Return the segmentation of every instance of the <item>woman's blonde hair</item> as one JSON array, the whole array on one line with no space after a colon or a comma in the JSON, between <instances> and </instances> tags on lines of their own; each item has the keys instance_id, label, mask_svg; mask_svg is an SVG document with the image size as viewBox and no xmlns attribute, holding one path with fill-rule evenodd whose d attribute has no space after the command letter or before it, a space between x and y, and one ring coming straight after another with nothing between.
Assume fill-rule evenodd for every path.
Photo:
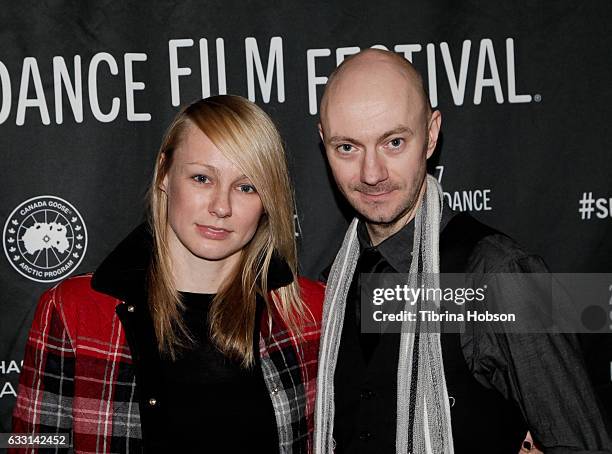
<instances>
[{"instance_id":1,"label":"woman's blonde hair","mask_svg":"<svg viewBox=\"0 0 612 454\"><path fill-rule=\"evenodd\" d=\"M181 110L173 121L164 137L157 158L152 185L149 191L149 219L153 240L152 258L148 276L148 298L160 352L174 359L181 348L190 344L190 336L182 318L183 304L173 281L167 234L168 228L168 211L166 194L161 189L162 182L172 165L174 153L189 122L198 127L226 157L248 177L260 196L264 211L254 237L245 247L238 264L211 303L209 317L211 338L218 348L229 357L239 360L245 367L254 364L254 327L256 311L256 296L260 295L265 301L269 315L275 309L289 328L299 336L301 322L306 310L300 296L296 277L297 273L294 216L294 201L283 144L275 125L265 112L253 103L239 96L223 95L199 100ZM268 273L273 253L286 262L294 278L292 283L269 294Z\"/></svg>"}]
</instances>

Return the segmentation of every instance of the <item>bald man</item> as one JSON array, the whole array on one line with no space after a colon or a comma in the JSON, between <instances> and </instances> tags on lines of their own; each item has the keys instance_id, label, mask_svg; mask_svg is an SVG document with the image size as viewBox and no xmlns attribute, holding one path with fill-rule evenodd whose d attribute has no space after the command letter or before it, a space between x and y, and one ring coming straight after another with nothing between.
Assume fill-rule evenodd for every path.
<instances>
[{"instance_id":1,"label":"bald man","mask_svg":"<svg viewBox=\"0 0 612 454\"><path fill-rule=\"evenodd\" d=\"M368 49L346 60L331 74L321 103L319 131L336 185L358 214L349 228L328 277L319 366L316 413L315 453L518 453L528 429L543 452L611 452L610 441L574 339L564 335L508 335L488 332L485 326L473 326L464 333L436 335L426 329L432 326L414 324L412 332L373 334L361 332L361 273L409 273L411 280L420 272L422 281L408 283L436 286L435 273L521 273L548 272L541 258L527 253L510 238L443 204L442 191L436 180L426 174L426 163L435 150L441 126L441 113L431 109L419 73L403 58L392 52ZM371 287L377 276L362 275Z\"/></svg>"}]
</instances>

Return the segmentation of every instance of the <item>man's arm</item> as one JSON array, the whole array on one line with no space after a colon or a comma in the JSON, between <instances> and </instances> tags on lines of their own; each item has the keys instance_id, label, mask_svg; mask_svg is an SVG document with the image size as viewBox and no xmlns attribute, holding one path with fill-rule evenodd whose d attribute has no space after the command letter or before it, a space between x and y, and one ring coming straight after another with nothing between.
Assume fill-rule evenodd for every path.
<instances>
[{"instance_id":1,"label":"man's arm","mask_svg":"<svg viewBox=\"0 0 612 454\"><path fill-rule=\"evenodd\" d=\"M536 444L546 453L597 453L612 452L612 445L593 388L587 375L579 345L575 336L570 334L531 334L491 332L481 323L474 334L471 365L476 378L496 388L507 398L513 399L520 407ZM522 313L525 308L520 302L537 300L539 289L533 284L534 280L525 275L524 284L520 285L512 284L512 292L498 290L494 297L498 306L509 308L520 306ZM511 259L496 269L495 273L516 273L520 280L520 273L545 273L548 269L542 260L534 255ZM534 317L541 317L547 308L533 307Z\"/></svg>"}]
</instances>

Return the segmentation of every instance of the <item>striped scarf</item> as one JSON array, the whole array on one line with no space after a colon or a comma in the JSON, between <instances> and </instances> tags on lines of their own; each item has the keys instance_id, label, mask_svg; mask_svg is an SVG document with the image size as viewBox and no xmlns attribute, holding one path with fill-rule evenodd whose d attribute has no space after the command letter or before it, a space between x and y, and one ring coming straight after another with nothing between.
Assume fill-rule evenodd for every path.
<instances>
[{"instance_id":1,"label":"striped scarf","mask_svg":"<svg viewBox=\"0 0 612 454\"><path fill-rule=\"evenodd\" d=\"M426 321L417 322L403 321L397 377L397 399L396 454L424 454L453 453L453 447L449 401L446 387L438 322ZM359 244L357 236L358 219L354 219L349 227L331 270L326 291L323 316L315 413L315 454L328 454L333 452L334 392L334 377L343 325L347 296L359 256ZM423 200L416 213L413 252L408 285L412 287L439 288L439 240L442 203L442 190L436 179L427 174L426 189ZM435 303L439 309L440 302L436 299Z\"/></svg>"}]
</instances>

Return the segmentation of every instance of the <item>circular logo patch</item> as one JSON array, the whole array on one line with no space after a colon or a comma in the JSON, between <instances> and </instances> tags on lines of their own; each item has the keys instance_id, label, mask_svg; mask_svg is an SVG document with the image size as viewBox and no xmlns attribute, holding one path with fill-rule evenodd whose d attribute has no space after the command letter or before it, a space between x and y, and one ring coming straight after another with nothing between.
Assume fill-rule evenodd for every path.
<instances>
[{"instance_id":1,"label":"circular logo patch","mask_svg":"<svg viewBox=\"0 0 612 454\"><path fill-rule=\"evenodd\" d=\"M13 210L6 221L3 232L3 243L6 256L11 265L22 275L34 281L41 282L52 282L60 280L74 271L81 262L85 254L87 246L87 233L85 224L79 212L68 202L58 197L52 196L39 196L27 200Z\"/></svg>"}]
</instances>

